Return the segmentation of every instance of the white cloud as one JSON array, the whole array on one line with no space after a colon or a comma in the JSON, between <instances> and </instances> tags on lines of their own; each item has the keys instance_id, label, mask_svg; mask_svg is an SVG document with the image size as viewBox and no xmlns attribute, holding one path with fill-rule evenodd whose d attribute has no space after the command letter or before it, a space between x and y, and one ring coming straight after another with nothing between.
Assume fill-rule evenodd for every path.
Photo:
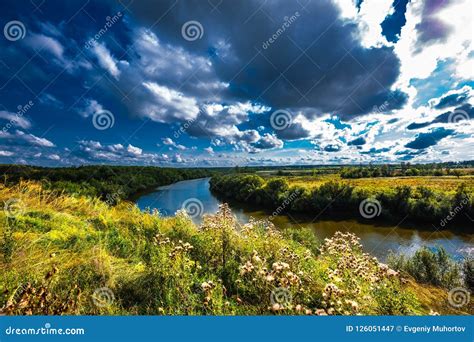
<instances>
[{"instance_id":1,"label":"white cloud","mask_svg":"<svg viewBox=\"0 0 474 342\"><path fill-rule=\"evenodd\" d=\"M10 124L24 129L27 129L31 128L32 124L31 124L30 120L19 114L6 111L0 111L0 119L8 121ZM4 127L6 127L5 124Z\"/></svg>"},{"instance_id":2,"label":"white cloud","mask_svg":"<svg viewBox=\"0 0 474 342\"><path fill-rule=\"evenodd\" d=\"M92 50L97 59L100 66L108 71L113 77L117 79L120 74L120 71L117 66L118 62L111 54L110 52L104 44L95 44Z\"/></svg>"},{"instance_id":3,"label":"white cloud","mask_svg":"<svg viewBox=\"0 0 474 342\"><path fill-rule=\"evenodd\" d=\"M9 157L13 155L14 153L7 151L0 150L0 157Z\"/></svg>"},{"instance_id":4,"label":"white cloud","mask_svg":"<svg viewBox=\"0 0 474 342\"><path fill-rule=\"evenodd\" d=\"M195 119L199 112L199 108L195 99L191 97L187 97L181 93L165 86L162 86L156 83L150 82L143 82L143 87L148 90L152 96L154 101L149 103L144 107L143 112L150 118L155 121L162 122L169 122L173 119L177 119L185 121Z\"/></svg>"}]
</instances>

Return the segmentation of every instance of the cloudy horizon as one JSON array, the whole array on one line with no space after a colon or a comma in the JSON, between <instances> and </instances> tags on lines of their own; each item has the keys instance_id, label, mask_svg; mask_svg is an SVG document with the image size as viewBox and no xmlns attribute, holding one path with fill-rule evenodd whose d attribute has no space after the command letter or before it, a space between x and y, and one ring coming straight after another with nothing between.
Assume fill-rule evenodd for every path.
<instances>
[{"instance_id":1,"label":"cloudy horizon","mask_svg":"<svg viewBox=\"0 0 474 342\"><path fill-rule=\"evenodd\" d=\"M474 160L474 65L472 13L474 4L468 0L410 0L233 1L227 0L93 1L43 2L6 0L0 5L3 34L0 38L0 163L57 166L92 164L146 165L182 167L396 163L423 163Z\"/></svg>"}]
</instances>

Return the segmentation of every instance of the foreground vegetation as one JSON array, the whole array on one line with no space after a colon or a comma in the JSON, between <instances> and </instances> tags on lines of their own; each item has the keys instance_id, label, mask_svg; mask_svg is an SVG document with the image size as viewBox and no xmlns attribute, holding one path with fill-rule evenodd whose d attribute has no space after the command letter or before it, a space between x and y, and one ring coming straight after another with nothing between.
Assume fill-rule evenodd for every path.
<instances>
[{"instance_id":1,"label":"foreground vegetation","mask_svg":"<svg viewBox=\"0 0 474 342\"><path fill-rule=\"evenodd\" d=\"M470 176L460 177L439 177L435 179L427 177L370 178L343 180L339 175L329 175L264 178L254 174L215 175L210 181L211 191L225 198L256 205L274 210L279 214L286 212L292 212L309 214L313 216L329 216L342 213L360 218L370 216L363 213L363 203L370 203L374 214L371 218L378 216L382 218L397 219L405 219L435 224L438 228L447 227L455 223L471 224L474 217L474 177Z\"/></svg>"},{"instance_id":2,"label":"foreground vegetation","mask_svg":"<svg viewBox=\"0 0 474 342\"><path fill-rule=\"evenodd\" d=\"M458 308L448 305L447 290L439 286L418 282L407 272L397 272L364 252L357 237L348 233L338 233L323 242L317 242L310 230L277 231L269 221L254 221L241 227L224 204L217 215L206 217L201 227L196 227L184 212L170 218L163 218L156 212L142 212L132 203L120 201L113 206L95 197L54 191L34 182L20 182L15 185L0 185L0 201L5 202L5 210L1 211L0 313L12 315L27 314L96 314L221 315L288 314L292 315L419 314L466 314L471 309L469 305Z\"/></svg>"}]
</instances>

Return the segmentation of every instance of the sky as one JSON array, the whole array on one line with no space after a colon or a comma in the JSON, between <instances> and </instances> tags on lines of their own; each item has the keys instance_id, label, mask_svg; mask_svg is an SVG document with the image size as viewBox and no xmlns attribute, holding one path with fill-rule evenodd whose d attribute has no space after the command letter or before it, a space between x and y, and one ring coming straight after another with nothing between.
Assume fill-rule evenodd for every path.
<instances>
[{"instance_id":1,"label":"sky","mask_svg":"<svg viewBox=\"0 0 474 342\"><path fill-rule=\"evenodd\" d=\"M474 160L474 76L473 27L474 3L470 0L271 0L157 0L85 1L3 0L0 5L0 103L0 163L63 166L93 164L146 165L181 167L283 165L415 163Z\"/></svg>"}]
</instances>

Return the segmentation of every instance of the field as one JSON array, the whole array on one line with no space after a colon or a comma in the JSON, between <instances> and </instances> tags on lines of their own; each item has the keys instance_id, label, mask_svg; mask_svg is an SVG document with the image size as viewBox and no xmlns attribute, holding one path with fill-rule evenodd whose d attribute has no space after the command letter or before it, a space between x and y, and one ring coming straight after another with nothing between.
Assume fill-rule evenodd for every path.
<instances>
[{"instance_id":1,"label":"field","mask_svg":"<svg viewBox=\"0 0 474 342\"><path fill-rule=\"evenodd\" d=\"M469 303L461 308L452 305L452 294L447 294L450 287L463 285L459 270L453 262L426 251L419 255L423 258L403 261L417 269L436 270L436 274L428 272L429 277L418 279L407 272L394 270L364 252L357 237L348 233L337 233L330 239L318 242L310 231L300 230L279 232L268 221L252 222L239 229L225 204L217 215L207 217L198 229L184 212L172 218L161 218L158 213L141 212L132 203L120 201L114 206L97 198L67 194L43 188L41 184L27 181L11 186L0 185L0 200L6 203L5 210L0 212L1 257L0 264L0 312L7 315L56 314L81 314L85 315L108 314L132 315L141 314L172 315L356 315L469 314L472 308Z\"/></svg>"},{"instance_id":2,"label":"field","mask_svg":"<svg viewBox=\"0 0 474 342\"><path fill-rule=\"evenodd\" d=\"M464 176L460 177L450 176L437 176L397 177L364 178L352 179L342 179L339 174L329 174L327 175L305 176L287 176L288 184L311 188L317 187L329 181L335 181L352 186L368 190L373 189L390 189L396 186L403 186L416 187L423 186L437 191L446 192L453 192L462 184L466 184L469 189L474 190L474 176Z\"/></svg>"}]
</instances>

